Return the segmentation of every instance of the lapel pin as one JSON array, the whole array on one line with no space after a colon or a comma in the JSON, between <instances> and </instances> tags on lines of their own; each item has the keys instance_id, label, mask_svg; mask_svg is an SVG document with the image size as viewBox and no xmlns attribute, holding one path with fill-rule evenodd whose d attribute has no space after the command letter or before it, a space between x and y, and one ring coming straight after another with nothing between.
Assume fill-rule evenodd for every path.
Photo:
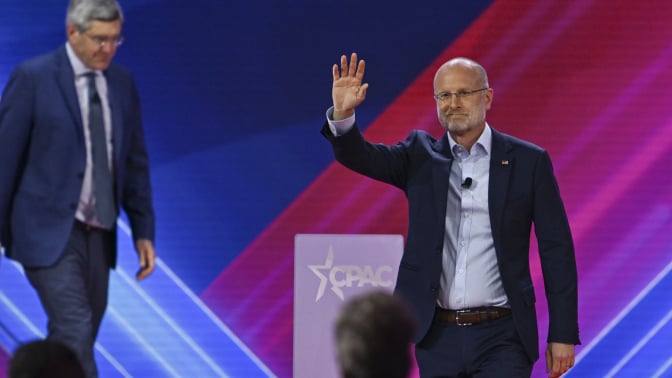
<instances>
[{"instance_id":1,"label":"lapel pin","mask_svg":"<svg viewBox=\"0 0 672 378\"><path fill-rule=\"evenodd\" d=\"M502 160L501 163L503 165L509 165L509 160Z\"/></svg>"}]
</instances>

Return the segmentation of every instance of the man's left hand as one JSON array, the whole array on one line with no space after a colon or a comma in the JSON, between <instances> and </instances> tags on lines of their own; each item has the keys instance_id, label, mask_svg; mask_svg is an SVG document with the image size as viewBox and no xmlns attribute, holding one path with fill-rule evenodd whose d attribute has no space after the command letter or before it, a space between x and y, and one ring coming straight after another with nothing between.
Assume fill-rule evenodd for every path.
<instances>
[{"instance_id":1,"label":"man's left hand","mask_svg":"<svg viewBox=\"0 0 672 378\"><path fill-rule=\"evenodd\" d=\"M574 366L575 356L574 345L561 343L548 343L546 354L546 370L550 378L555 378L559 377Z\"/></svg>"},{"instance_id":2,"label":"man's left hand","mask_svg":"<svg viewBox=\"0 0 672 378\"><path fill-rule=\"evenodd\" d=\"M154 247L152 241L147 239L138 239L135 243L136 250L138 255L140 268L136 274L136 279L140 281L148 277L153 271L155 267L155 263L156 255Z\"/></svg>"}]
</instances>

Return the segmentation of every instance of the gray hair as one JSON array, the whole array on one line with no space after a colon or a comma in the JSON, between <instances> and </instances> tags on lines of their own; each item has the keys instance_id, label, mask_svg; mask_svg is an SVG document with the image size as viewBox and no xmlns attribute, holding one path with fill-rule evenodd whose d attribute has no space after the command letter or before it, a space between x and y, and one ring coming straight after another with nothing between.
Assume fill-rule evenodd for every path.
<instances>
[{"instance_id":1,"label":"gray hair","mask_svg":"<svg viewBox=\"0 0 672 378\"><path fill-rule=\"evenodd\" d=\"M91 21L98 21L109 22L119 20L123 22L123 14L120 4L115 0L71 0L67 9L66 24L73 24L79 31L84 31L89 29Z\"/></svg>"}]
</instances>

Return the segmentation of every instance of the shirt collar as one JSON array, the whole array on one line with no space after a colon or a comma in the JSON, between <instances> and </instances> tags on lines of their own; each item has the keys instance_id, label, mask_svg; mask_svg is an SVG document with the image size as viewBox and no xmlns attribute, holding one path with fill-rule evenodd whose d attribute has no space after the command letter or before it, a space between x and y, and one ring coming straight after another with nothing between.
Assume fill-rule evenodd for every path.
<instances>
[{"instance_id":1,"label":"shirt collar","mask_svg":"<svg viewBox=\"0 0 672 378\"><path fill-rule=\"evenodd\" d=\"M474 148L478 149L482 149L486 156L490 154L492 142L492 132L490 127L488 123L486 122L485 128L477 140L472 149L472 153L474 152ZM455 148L458 144L447 131L447 134L451 151L455 158Z\"/></svg>"},{"instance_id":2,"label":"shirt collar","mask_svg":"<svg viewBox=\"0 0 672 378\"><path fill-rule=\"evenodd\" d=\"M66 49L67 55L74 73L75 77L78 77L85 74L90 72L94 72L98 75L100 71L92 70L85 65L79 58L75 53L72 47L69 42L66 42Z\"/></svg>"}]
</instances>

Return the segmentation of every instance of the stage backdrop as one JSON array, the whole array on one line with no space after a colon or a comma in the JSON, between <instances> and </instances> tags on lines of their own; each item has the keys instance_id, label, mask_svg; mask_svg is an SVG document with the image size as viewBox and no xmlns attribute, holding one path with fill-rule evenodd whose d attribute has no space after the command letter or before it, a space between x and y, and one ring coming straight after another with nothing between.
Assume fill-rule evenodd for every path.
<instances>
[{"instance_id":1,"label":"stage backdrop","mask_svg":"<svg viewBox=\"0 0 672 378\"><path fill-rule=\"evenodd\" d=\"M358 176L335 164L328 144L319 134L330 99L331 67L342 55L355 51L367 61L368 98L356 114L369 139L390 144L405 138L413 128L441 135L431 90L434 72L444 60L457 56L473 57L487 68L495 95L488 121L495 128L543 146L551 154L574 234L578 260L581 340L576 367L567 376L672 377L672 274L672 153L672 27L672 3L666 0L634 1L495 0L390 2L386 1L313 1L121 0L126 12L125 41L116 58L136 75L143 104L158 219L159 268L154 277L138 285L132 278L136 263L124 219L120 220L120 266L112 279L110 306L96 352L104 376L176 376L292 377L293 292L293 242L296 234L406 234L405 196L397 190ZM24 59L59 47L64 41L65 0L0 0L0 87L4 85L13 67ZM5 259L0 266L0 361L5 361L18 343L44 334L44 316L19 267ZM536 250L532 250L532 269L537 292L541 345L544 349L548 319ZM543 378L544 362L538 361L533 376Z\"/></svg>"}]
</instances>

